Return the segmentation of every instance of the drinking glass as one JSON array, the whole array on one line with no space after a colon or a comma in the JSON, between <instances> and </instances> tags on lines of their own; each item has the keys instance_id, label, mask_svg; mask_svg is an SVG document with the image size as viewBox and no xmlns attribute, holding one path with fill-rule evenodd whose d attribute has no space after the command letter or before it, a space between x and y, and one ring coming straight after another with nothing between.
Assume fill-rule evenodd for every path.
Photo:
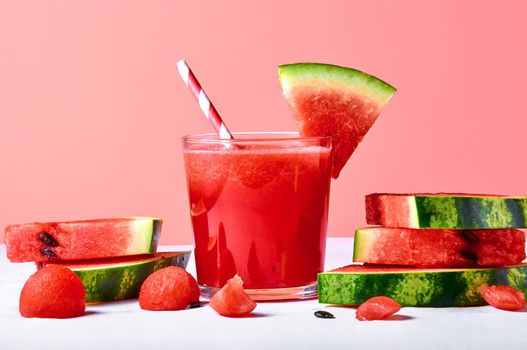
<instances>
[{"instance_id":1,"label":"drinking glass","mask_svg":"<svg viewBox=\"0 0 527 350\"><path fill-rule=\"evenodd\" d=\"M233 133L234 139L228 140L220 139L214 134L202 134L188 135L183 138L184 158L189 193L190 211L194 234L197 278L203 296L209 297L237 273L243 279L246 292L255 300L301 299L317 296L317 273L324 271L324 262L332 159L331 154L331 139L327 137L301 137L296 133Z\"/></svg>"}]
</instances>

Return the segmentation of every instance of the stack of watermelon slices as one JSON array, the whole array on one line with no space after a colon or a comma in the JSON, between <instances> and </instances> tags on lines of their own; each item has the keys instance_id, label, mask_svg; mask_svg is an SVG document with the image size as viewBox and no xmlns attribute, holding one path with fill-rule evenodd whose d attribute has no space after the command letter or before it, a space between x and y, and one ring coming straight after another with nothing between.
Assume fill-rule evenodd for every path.
<instances>
[{"instance_id":1,"label":"stack of watermelon slices","mask_svg":"<svg viewBox=\"0 0 527 350\"><path fill-rule=\"evenodd\" d=\"M152 273L167 266L177 266L185 268L189 260L190 251L156 253L161 230L162 219L153 217L132 217L122 218L43 223L33 223L7 226L5 233L5 240L8 258L13 262L36 262L38 268L50 265L60 265L68 267L80 277L86 290L86 302L103 302L137 298L143 281Z\"/></svg>"},{"instance_id":2,"label":"stack of watermelon slices","mask_svg":"<svg viewBox=\"0 0 527 350\"><path fill-rule=\"evenodd\" d=\"M403 306L433 306L438 307L486 305L485 301L481 295L481 288L485 285L501 285L510 286L522 292L527 293L527 264L521 262L525 259L525 233L517 228L527 228L527 197L515 197L488 195L447 194L371 194L366 197L366 208L367 224L380 225L356 230L353 260L360 263L319 274L319 299L321 303L357 305L372 297L381 295L390 297Z\"/></svg>"}]
</instances>

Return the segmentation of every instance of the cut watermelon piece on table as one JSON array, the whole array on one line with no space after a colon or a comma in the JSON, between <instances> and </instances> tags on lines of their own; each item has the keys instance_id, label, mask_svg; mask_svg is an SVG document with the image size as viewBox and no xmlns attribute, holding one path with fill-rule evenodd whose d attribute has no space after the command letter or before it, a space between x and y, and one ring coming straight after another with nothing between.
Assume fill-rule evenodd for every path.
<instances>
[{"instance_id":1,"label":"cut watermelon piece on table","mask_svg":"<svg viewBox=\"0 0 527 350\"><path fill-rule=\"evenodd\" d=\"M20 294L19 307L20 314L24 317L53 318L68 318L81 316L85 314L86 300L86 295L84 287L78 276L66 267L53 265L42 269L31 275L24 285Z\"/></svg>"},{"instance_id":2,"label":"cut watermelon piece on table","mask_svg":"<svg viewBox=\"0 0 527 350\"><path fill-rule=\"evenodd\" d=\"M319 302L329 304L358 305L375 296L385 296L394 300L402 306L422 306L441 307L472 306L487 305L480 293L480 288L485 284L500 285L509 285L524 293L527 292L527 263L518 265L496 268L467 268L423 269L381 265L352 265L318 274Z\"/></svg>"},{"instance_id":3,"label":"cut watermelon piece on table","mask_svg":"<svg viewBox=\"0 0 527 350\"><path fill-rule=\"evenodd\" d=\"M162 223L161 219L149 217L132 217L130 218L118 218L60 222L36 223L13 225L7 227L5 233L5 240L8 259L14 262L92 259L121 256L155 253L156 251Z\"/></svg>"},{"instance_id":4,"label":"cut watermelon piece on table","mask_svg":"<svg viewBox=\"0 0 527 350\"><path fill-rule=\"evenodd\" d=\"M499 266L519 264L525 259L525 235L523 231L514 229L476 230L422 229L392 228L371 227L358 229L355 234L353 259L355 262L426 267L462 267L485 266Z\"/></svg>"},{"instance_id":5,"label":"cut watermelon piece on table","mask_svg":"<svg viewBox=\"0 0 527 350\"><path fill-rule=\"evenodd\" d=\"M236 275L228 280L226 284L213 295L209 303L212 308L222 316L231 317L242 317L247 315L253 311L257 306L256 302L249 297L245 292L243 288L243 281L240 276Z\"/></svg>"},{"instance_id":6,"label":"cut watermelon piece on table","mask_svg":"<svg viewBox=\"0 0 527 350\"><path fill-rule=\"evenodd\" d=\"M488 304L496 308L509 311L517 311L521 310L527 306L527 304L524 293L510 286L490 286L484 285L480 290L482 296Z\"/></svg>"},{"instance_id":7,"label":"cut watermelon piece on table","mask_svg":"<svg viewBox=\"0 0 527 350\"><path fill-rule=\"evenodd\" d=\"M170 310L182 310L187 308L191 305L199 302L200 292L199 287L195 279L181 267L173 266L169 266L152 273L143 283L140 290L139 299L140 307L145 310L157 311Z\"/></svg>"},{"instance_id":8,"label":"cut watermelon piece on table","mask_svg":"<svg viewBox=\"0 0 527 350\"><path fill-rule=\"evenodd\" d=\"M381 320L386 318L392 315L400 310L401 306L396 302L392 299L384 296L378 296L369 299L360 305L356 312L356 318L361 321L370 320Z\"/></svg>"},{"instance_id":9,"label":"cut watermelon piece on table","mask_svg":"<svg viewBox=\"0 0 527 350\"><path fill-rule=\"evenodd\" d=\"M332 65L316 63L299 63L279 66L279 76L284 96L288 103L296 120L302 136L331 136L333 148L333 178L337 178L342 168L377 118L384 106L390 99L396 91L394 87L375 77L354 69Z\"/></svg>"},{"instance_id":10,"label":"cut watermelon piece on table","mask_svg":"<svg viewBox=\"0 0 527 350\"><path fill-rule=\"evenodd\" d=\"M167 252L150 255L123 257L82 261L64 261L42 262L37 263L37 267L56 265L64 266L69 268L79 276L82 281L86 291L86 302L90 303L97 302L105 302L136 298L139 296L140 289L143 282L149 275L156 271L169 266L176 266L185 268L189 260L190 255L190 251L183 251L181 252Z\"/></svg>"},{"instance_id":11,"label":"cut watermelon piece on table","mask_svg":"<svg viewBox=\"0 0 527 350\"><path fill-rule=\"evenodd\" d=\"M429 228L477 229L527 228L527 196L508 196L496 195L449 193L400 194L380 193L366 195L366 219L368 224L390 227Z\"/></svg>"}]
</instances>

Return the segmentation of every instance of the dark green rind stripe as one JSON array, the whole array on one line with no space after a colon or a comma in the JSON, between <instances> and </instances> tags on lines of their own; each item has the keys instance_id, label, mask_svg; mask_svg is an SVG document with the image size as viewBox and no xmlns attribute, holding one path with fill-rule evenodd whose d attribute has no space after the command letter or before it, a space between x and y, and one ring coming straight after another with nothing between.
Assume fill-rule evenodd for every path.
<instances>
[{"instance_id":1,"label":"dark green rind stripe","mask_svg":"<svg viewBox=\"0 0 527 350\"><path fill-rule=\"evenodd\" d=\"M506 199L505 202L507 208L511 214L512 226L517 227L521 227L526 226L526 218L525 218L523 209L521 205L521 200L515 199L509 198L511 199Z\"/></svg>"},{"instance_id":2,"label":"dark green rind stripe","mask_svg":"<svg viewBox=\"0 0 527 350\"><path fill-rule=\"evenodd\" d=\"M182 252L178 254L159 258L155 260L138 263L130 262L130 264L104 268L99 267L91 269L73 270L81 279L84 285L86 292L86 302L90 303L97 302L104 302L128 299L137 298L143 281L152 273L162 268L170 266L177 266L185 268L189 260L190 252Z\"/></svg>"},{"instance_id":3,"label":"dark green rind stripe","mask_svg":"<svg viewBox=\"0 0 527 350\"><path fill-rule=\"evenodd\" d=\"M527 228L527 198L485 197L431 196L415 196L415 201L419 223L417 228L487 229L510 228Z\"/></svg>"},{"instance_id":4,"label":"dark green rind stripe","mask_svg":"<svg viewBox=\"0 0 527 350\"><path fill-rule=\"evenodd\" d=\"M480 212L479 210L483 209L478 200L472 200L472 198L466 199L458 198L454 198L457 209L459 219L457 224L461 227L483 227L483 222L482 217L485 213L482 211Z\"/></svg>"},{"instance_id":5,"label":"dark green rind stripe","mask_svg":"<svg viewBox=\"0 0 527 350\"><path fill-rule=\"evenodd\" d=\"M403 306L449 307L486 305L478 291L483 284L496 285L510 285L527 294L527 264L519 266L494 269L462 269L454 271L434 271L428 270L419 272L379 273L342 273L326 272L318 275L319 303L334 304L359 305L368 299L375 296L387 296L393 299Z\"/></svg>"}]
</instances>

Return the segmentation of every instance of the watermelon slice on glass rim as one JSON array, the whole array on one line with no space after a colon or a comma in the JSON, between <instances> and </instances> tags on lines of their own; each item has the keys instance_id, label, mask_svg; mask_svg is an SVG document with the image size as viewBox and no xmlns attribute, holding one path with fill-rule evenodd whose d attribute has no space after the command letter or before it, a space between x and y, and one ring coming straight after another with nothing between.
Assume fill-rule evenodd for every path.
<instances>
[{"instance_id":1,"label":"watermelon slice on glass rim","mask_svg":"<svg viewBox=\"0 0 527 350\"><path fill-rule=\"evenodd\" d=\"M279 66L279 76L285 98L289 104L302 136L331 136L333 148L333 164L332 177L337 178L349 158L377 118L386 104L396 91L394 87L375 77L354 69L332 65L316 63L299 63Z\"/></svg>"}]
</instances>

